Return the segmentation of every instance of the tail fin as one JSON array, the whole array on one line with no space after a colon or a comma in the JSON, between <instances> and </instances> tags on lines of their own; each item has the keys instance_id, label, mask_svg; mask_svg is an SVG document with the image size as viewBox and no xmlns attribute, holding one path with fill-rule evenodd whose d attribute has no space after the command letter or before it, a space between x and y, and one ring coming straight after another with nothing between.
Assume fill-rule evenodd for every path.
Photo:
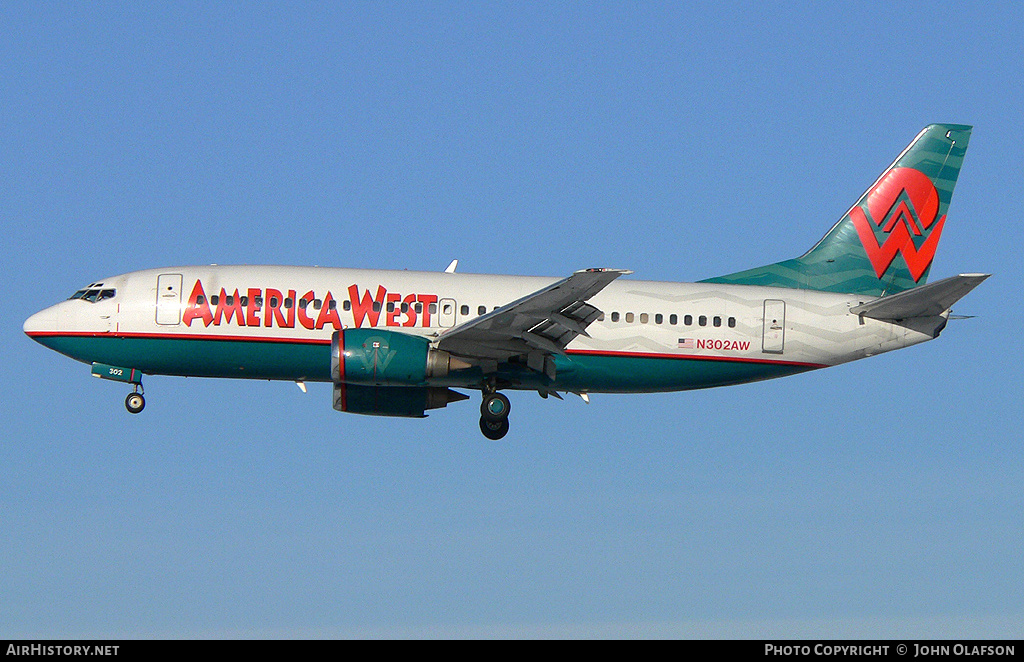
<instances>
[{"instance_id":1,"label":"tail fin","mask_svg":"<svg viewBox=\"0 0 1024 662\"><path fill-rule=\"evenodd\" d=\"M933 124L924 129L849 210L813 248L801 257L703 281L707 282L758 285L866 294L878 296L904 291L925 283L944 224L948 207L970 138L971 125Z\"/></svg>"}]
</instances>

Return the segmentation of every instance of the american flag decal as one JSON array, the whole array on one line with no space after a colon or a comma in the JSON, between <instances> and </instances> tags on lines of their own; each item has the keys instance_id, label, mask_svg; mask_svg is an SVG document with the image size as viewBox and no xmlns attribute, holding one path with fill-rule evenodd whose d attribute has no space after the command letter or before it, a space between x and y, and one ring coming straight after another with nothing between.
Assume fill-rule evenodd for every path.
<instances>
[{"instance_id":1,"label":"american flag decal","mask_svg":"<svg viewBox=\"0 0 1024 662\"><path fill-rule=\"evenodd\" d=\"M680 349L694 349L694 338L679 338L677 347Z\"/></svg>"}]
</instances>

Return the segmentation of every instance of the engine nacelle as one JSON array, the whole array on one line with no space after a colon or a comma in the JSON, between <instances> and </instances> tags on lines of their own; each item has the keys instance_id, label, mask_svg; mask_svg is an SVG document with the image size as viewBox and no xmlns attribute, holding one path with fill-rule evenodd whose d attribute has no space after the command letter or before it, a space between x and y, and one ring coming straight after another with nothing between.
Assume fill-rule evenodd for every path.
<instances>
[{"instance_id":1,"label":"engine nacelle","mask_svg":"<svg viewBox=\"0 0 1024 662\"><path fill-rule=\"evenodd\" d=\"M387 386L422 386L428 378L448 376L449 370L469 367L469 364L452 357L449 353L431 348L430 341L425 338L398 332L374 329L344 329L333 334L331 376L335 383Z\"/></svg>"},{"instance_id":2,"label":"engine nacelle","mask_svg":"<svg viewBox=\"0 0 1024 662\"><path fill-rule=\"evenodd\" d=\"M335 382L333 405L336 410L350 413L380 416L413 417L424 417L427 410L446 407L448 403L468 399L467 395L442 387L417 387L360 385Z\"/></svg>"}]
</instances>

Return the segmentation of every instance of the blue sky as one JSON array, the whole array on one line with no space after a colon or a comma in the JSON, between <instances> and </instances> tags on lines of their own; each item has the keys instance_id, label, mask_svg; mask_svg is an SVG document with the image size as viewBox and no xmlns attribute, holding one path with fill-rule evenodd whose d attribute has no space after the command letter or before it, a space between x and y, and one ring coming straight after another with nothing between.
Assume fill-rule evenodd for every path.
<instances>
[{"instance_id":1,"label":"blue sky","mask_svg":"<svg viewBox=\"0 0 1024 662\"><path fill-rule=\"evenodd\" d=\"M0 9L0 220L6 233L1 266L9 288L0 407L0 637L465 636L1024 636L1022 407L1019 213L1024 9L1019 3L901 3L854 3L408 3L5 3ZM923 126L934 121L975 125L931 277L981 271L996 274L956 308L977 318L950 324L939 341L864 361L771 382L700 392L553 401L513 392L512 433L498 444L480 437L474 403L456 404L421 421L341 415L331 409L328 386L149 377L144 415L125 414L123 386L90 378L86 367L36 345L22 334L22 320L95 279L138 269L179 264L272 263L439 270L458 257L461 271L560 276L591 266L627 268L646 280L696 280L795 256L810 248Z\"/></svg>"}]
</instances>

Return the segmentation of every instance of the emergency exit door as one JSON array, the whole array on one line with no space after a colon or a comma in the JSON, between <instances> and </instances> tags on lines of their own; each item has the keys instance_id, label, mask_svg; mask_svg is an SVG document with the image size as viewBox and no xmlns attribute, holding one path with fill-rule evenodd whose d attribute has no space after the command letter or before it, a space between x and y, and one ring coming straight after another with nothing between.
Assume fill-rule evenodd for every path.
<instances>
[{"instance_id":1,"label":"emergency exit door","mask_svg":"<svg viewBox=\"0 0 1024 662\"><path fill-rule=\"evenodd\" d=\"M455 324L456 318L456 300L446 298L439 301L439 326L444 328L451 327Z\"/></svg>"}]
</instances>

